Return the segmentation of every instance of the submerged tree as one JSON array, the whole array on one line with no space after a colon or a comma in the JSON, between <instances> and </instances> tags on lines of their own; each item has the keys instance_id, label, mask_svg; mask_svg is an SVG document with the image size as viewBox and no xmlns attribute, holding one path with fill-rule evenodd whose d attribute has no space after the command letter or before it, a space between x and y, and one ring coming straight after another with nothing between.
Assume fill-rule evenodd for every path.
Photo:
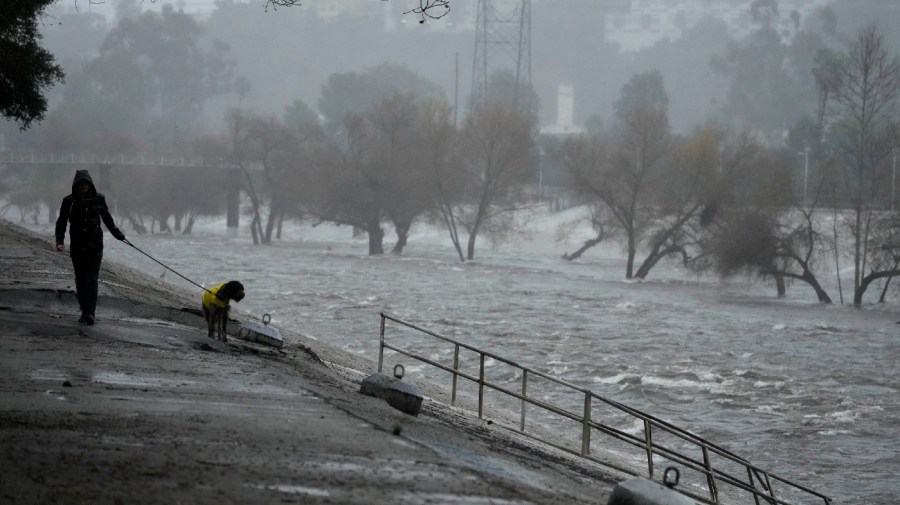
<instances>
[{"instance_id":1,"label":"submerged tree","mask_svg":"<svg viewBox=\"0 0 900 505\"><path fill-rule=\"evenodd\" d=\"M833 89L828 110L831 121L832 138L836 145L835 150L844 173L844 183L849 193L852 215L848 224L851 233L854 270L854 304L860 305L868 283L864 283L872 253L871 235L883 216L876 211L882 173L878 169L885 166L883 162L900 141L898 118L900 86L900 59L889 51L875 26L870 25L861 29L834 64L837 85Z\"/></svg>"},{"instance_id":2,"label":"submerged tree","mask_svg":"<svg viewBox=\"0 0 900 505\"><path fill-rule=\"evenodd\" d=\"M251 232L254 244L270 244L276 226L284 217L296 196L291 189L296 179L293 174L300 169L297 152L300 142L297 132L274 117L251 114L238 110L228 113L227 160L241 171L241 187L250 198Z\"/></svg>"},{"instance_id":3,"label":"submerged tree","mask_svg":"<svg viewBox=\"0 0 900 505\"><path fill-rule=\"evenodd\" d=\"M460 159L461 155L458 148L459 134L453 123L451 107L445 103L431 100L424 103L420 109L416 127L414 141L417 146L417 158L427 172L425 191L431 196L430 216L447 230L460 261L464 262L465 258L459 232L459 219L457 210L464 199L467 175L462 168Z\"/></svg>"},{"instance_id":4,"label":"submerged tree","mask_svg":"<svg viewBox=\"0 0 900 505\"><path fill-rule=\"evenodd\" d=\"M467 117L460 133L460 155L463 168L467 171L465 195L465 200L456 213L456 220L464 225L468 233L466 260L474 260L477 238L481 232L499 233L510 228L505 219L521 207L521 192L527 182L531 181L535 166L533 128L533 116L520 114L509 105L501 103L491 103L474 109Z\"/></svg>"},{"instance_id":5,"label":"submerged tree","mask_svg":"<svg viewBox=\"0 0 900 505\"><path fill-rule=\"evenodd\" d=\"M575 190L585 198L602 204L612 217L612 222L625 238L626 266L626 279L634 278L635 261L640 246L659 216L657 204L664 193L664 159L670 154L672 143L668 120L667 106L668 102L659 72L634 75L624 87L616 106L615 136L608 145L597 135L573 139L564 146L561 162L569 174ZM646 276L646 269L641 271L641 275Z\"/></svg>"}]
</instances>

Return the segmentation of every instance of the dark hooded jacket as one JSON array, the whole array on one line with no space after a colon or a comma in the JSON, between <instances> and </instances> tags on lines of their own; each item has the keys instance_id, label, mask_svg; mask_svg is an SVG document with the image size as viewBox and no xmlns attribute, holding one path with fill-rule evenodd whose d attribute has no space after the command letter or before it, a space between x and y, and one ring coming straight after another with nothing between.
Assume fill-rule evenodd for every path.
<instances>
[{"instance_id":1,"label":"dark hooded jacket","mask_svg":"<svg viewBox=\"0 0 900 505\"><path fill-rule=\"evenodd\" d=\"M71 255L101 253L103 248L103 234L100 224L101 220L113 236L120 240L124 239L124 235L116 226L107 206L104 196L97 192L92 180L87 170L77 170L72 185L72 194L65 196L62 202L57 221L55 231L57 245L64 244L65 232L69 222L70 247ZM90 184L89 194L83 197L78 191L78 186L82 181Z\"/></svg>"}]
</instances>

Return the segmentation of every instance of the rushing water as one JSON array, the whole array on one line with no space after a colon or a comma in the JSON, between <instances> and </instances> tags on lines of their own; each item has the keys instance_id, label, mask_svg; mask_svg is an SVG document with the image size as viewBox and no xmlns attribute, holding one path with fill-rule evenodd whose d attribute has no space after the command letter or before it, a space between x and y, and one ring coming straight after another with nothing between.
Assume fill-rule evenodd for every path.
<instances>
[{"instance_id":1,"label":"rushing water","mask_svg":"<svg viewBox=\"0 0 900 505\"><path fill-rule=\"evenodd\" d=\"M283 240L269 246L253 246L248 236L228 238L220 221L201 226L192 237L158 235L130 237L136 245L191 279L207 286L234 278L246 283L248 297L237 307L247 314L271 313L275 324L373 358L377 357L380 311L387 311L439 333L482 348L662 418L733 451L761 467L830 496L838 503L891 504L900 502L900 397L898 390L900 354L900 311L896 302L855 309L847 305L820 305L804 285L792 285L787 299L778 300L771 285L693 277L673 262L659 265L645 282L623 282L624 263L613 250L590 251L577 263L560 260L561 253L574 250L578 242L556 243L552 226L537 227L531 240L518 239L496 249L481 241L476 261L460 263L440 232L427 229L414 234L403 256L368 257L366 239L349 239L350 229L323 230L291 226ZM166 271L134 250L112 242L105 256L158 276ZM448 346L424 341L411 344L426 355L448 361ZM197 290L169 272L164 278Z\"/></svg>"}]
</instances>

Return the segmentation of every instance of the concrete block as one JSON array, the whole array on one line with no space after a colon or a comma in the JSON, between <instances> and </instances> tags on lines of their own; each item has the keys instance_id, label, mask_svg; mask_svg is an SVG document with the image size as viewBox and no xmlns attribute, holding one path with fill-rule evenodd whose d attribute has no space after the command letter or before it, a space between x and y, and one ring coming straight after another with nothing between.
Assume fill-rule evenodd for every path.
<instances>
[{"instance_id":1,"label":"concrete block","mask_svg":"<svg viewBox=\"0 0 900 505\"><path fill-rule=\"evenodd\" d=\"M643 478L633 478L615 486L607 505L695 505L694 501L672 489L650 480Z\"/></svg>"},{"instance_id":2,"label":"concrete block","mask_svg":"<svg viewBox=\"0 0 900 505\"><path fill-rule=\"evenodd\" d=\"M364 379L361 384L360 393L384 399L390 405L396 409L413 416L418 416L423 400L423 396L417 386L377 372Z\"/></svg>"},{"instance_id":3,"label":"concrete block","mask_svg":"<svg viewBox=\"0 0 900 505\"><path fill-rule=\"evenodd\" d=\"M280 348L282 347L284 342L279 330L269 325L270 316L266 314L262 322L254 320L248 320L243 322L241 328L238 332L238 338L249 341Z\"/></svg>"}]
</instances>

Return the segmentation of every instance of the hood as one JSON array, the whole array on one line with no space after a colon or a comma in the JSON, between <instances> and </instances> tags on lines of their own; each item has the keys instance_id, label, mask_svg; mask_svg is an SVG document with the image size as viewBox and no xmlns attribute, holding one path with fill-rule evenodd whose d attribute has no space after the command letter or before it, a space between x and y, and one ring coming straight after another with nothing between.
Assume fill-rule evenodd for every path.
<instances>
[{"instance_id":1,"label":"hood","mask_svg":"<svg viewBox=\"0 0 900 505\"><path fill-rule=\"evenodd\" d=\"M82 182L86 182L90 184L89 198L96 195L96 189L93 182L88 170L77 170L75 174L74 179L72 185L72 194L77 196L77 186Z\"/></svg>"}]
</instances>

